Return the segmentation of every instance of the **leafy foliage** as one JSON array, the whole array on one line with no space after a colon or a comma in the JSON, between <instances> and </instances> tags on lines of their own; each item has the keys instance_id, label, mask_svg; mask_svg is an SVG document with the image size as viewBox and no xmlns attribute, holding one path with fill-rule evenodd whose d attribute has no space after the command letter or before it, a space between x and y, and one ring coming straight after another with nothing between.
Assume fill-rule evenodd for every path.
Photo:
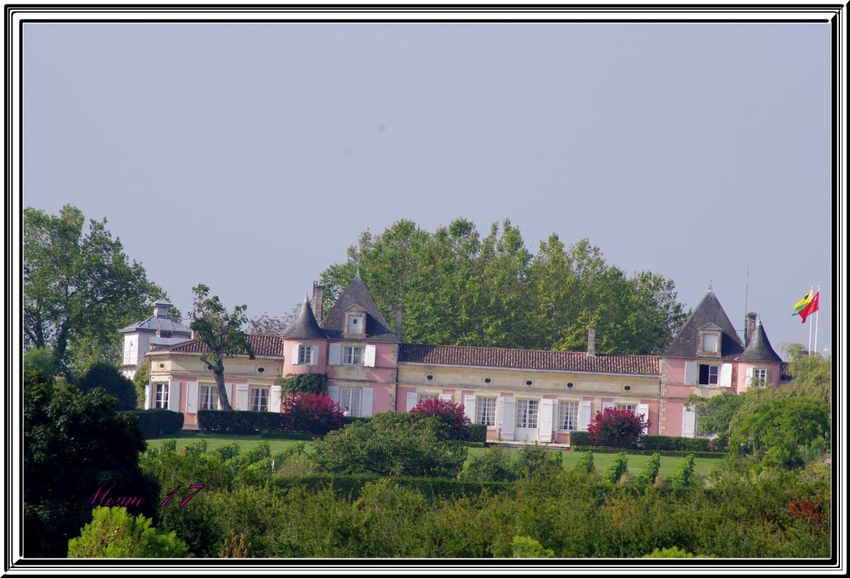
<instances>
[{"instance_id":1,"label":"leafy foliage","mask_svg":"<svg viewBox=\"0 0 850 578\"><path fill-rule=\"evenodd\" d=\"M300 304L296 304L291 311L281 317L269 316L265 311L261 316L249 319L246 323L247 332L253 334L267 334L283 336L292 325L296 317Z\"/></svg>"},{"instance_id":2,"label":"leafy foliage","mask_svg":"<svg viewBox=\"0 0 850 578\"><path fill-rule=\"evenodd\" d=\"M544 446L536 444L530 445L526 445L519 450L514 466L515 478L528 478L536 476L549 476L561 472L563 468L562 463L562 455L560 451L550 451Z\"/></svg>"},{"instance_id":3,"label":"leafy foliage","mask_svg":"<svg viewBox=\"0 0 850 578\"><path fill-rule=\"evenodd\" d=\"M688 396L687 403L694 406L698 419L699 435L705 435L716 434L722 445L730 436L730 425L735 415L744 404L746 399L743 395L728 392L724 392L719 395L707 398L696 395Z\"/></svg>"},{"instance_id":4,"label":"leafy foliage","mask_svg":"<svg viewBox=\"0 0 850 578\"><path fill-rule=\"evenodd\" d=\"M515 470L505 451L501 448L497 446L491 448L479 455L472 458L469 465L461 474L461 479L473 481L492 482L509 482L516 479Z\"/></svg>"},{"instance_id":5,"label":"leafy foliage","mask_svg":"<svg viewBox=\"0 0 850 578\"><path fill-rule=\"evenodd\" d=\"M132 380L136 395L136 407L143 408L145 407L146 395L146 388L150 381L150 361L146 358L137 369Z\"/></svg>"},{"instance_id":6,"label":"leafy foliage","mask_svg":"<svg viewBox=\"0 0 850 578\"><path fill-rule=\"evenodd\" d=\"M325 290L325 307L329 309L358 271L386 319L394 319L396 304L405 306L404 338L406 342L538 349L579 350L587 347L587 326L596 325L598 353L661 353L688 317L677 300L673 282L650 272L637 273L631 278L605 261L600 250L585 239L567 249L555 234L541 244L536 256L525 247L520 231L507 220L492 225L489 234L482 238L473 223L461 217L431 233L422 230L411 220L401 220L376 236L364 231L356 245L349 246L347 262L330 266L321 274Z\"/></svg>"},{"instance_id":7,"label":"leafy foliage","mask_svg":"<svg viewBox=\"0 0 850 578\"><path fill-rule=\"evenodd\" d=\"M594 472L595 468L593 460L593 451L586 451L582 453L580 458L573 467L574 471L579 471L590 474Z\"/></svg>"},{"instance_id":8,"label":"leafy foliage","mask_svg":"<svg viewBox=\"0 0 850 578\"><path fill-rule=\"evenodd\" d=\"M134 409L136 404L136 394L133 382L120 373L114 365L106 363L96 363L80 378L77 384L80 389L85 392L97 387L103 388L107 394L117 399L116 410L121 411Z\"/></svg>"},{"instance_id":9,"label":"leafy foliage","mask_svg":"<svg viewBox=\"0 0 850 578\"><path fill-rule=\"evenodd\" d=\"M626 409L607 408L600 412L597 412L588 428L589 438L595 444L620 448L633 448L638 447L642 433L651 423L642 415L637 415Z\"/></svg>"},{"instance_id":10,"label":"leafy foliage","mask_svg":"<svg viewBox=\"0 0 850 578\"><path fill-rule=\"evenodd\" d=\"M225 410L232 410L225 387L223 358L239 355L248 355L250 359L254 359L254 352L245 332L240 328L248 321L245 313L247 305L238 305L229 314L217 296L209 297L210 288L205 285L200 284L193 288L193 309L190 313L191 321L190 328L197 333L198 339L208 347L209 351L198 356L202 362L209 364L212 369L218 389L220 406Z\"/></svg>"},{"instance_id":11,"label":"leafy foliage","mask_svg":"<svg viewBox=\"0 0 850 578\"><path fill-rule=\"evenodd\" d=\"M680 460L671 476L671 483L674 488L682 488L686 487L690 484L692 475L694 470L694 455L692 454Z\"/></svg>"},{"instance_id":12,"label":"leafy foliage","mask_svg":"<svg viewBox=\"0 0 850 578\"><path fill-rule=\"evenodd\" d=\"M300 393L296 396L290 395L284 399L281 410L284 427L289 431L322 434L338 429L343 426L343 417L338 404L329 397L320 393Z\"/></svg>"},{"instance_id":13,"label":"leafy foliage","mask_svg":"<svg viewBox=\"0 0 850 578\"><path fill-rule=\"evenodd\" d=\"M176 558L189 557L188 549L185 543L177 537L175 532L160 534L156 529L151 527L151 520L140 514L135 517L129 515L125 507L105 507L99 506L93 510L93 520L84 527L80 536L68 541L68 558Z\"/></svg>"},{"instance_id":14,"label":"leafy foliage","mask_svg":"<svg viewBox=\"0 0 850 578\"><path fill-rule=\"evenodd\" d=\"M555 556L553 550L544 548L536 539L525 536L515 536L512 542L512 558L552 558Z\"/></svg>"},{"instance_id":15,"label":"leafy foliage","mask_svg":"<svg viewBox=\"0 0 850 578\"><path fill-rule=\"evenodd\" d=\"M626 452L620 452L610 464L603 474L602 479L605 482L615 484L619 481L623 474L627 473L627 468L628 458Z\"/></svg>"},{"instance_id":16,"label":"leafy foliage","mask_svg":"<svg viewBox=\"0 0 850 578\"><path fill-rule=\"evenodd\" d=\"M68 543L91 518L91 509L98 491L113 487L112 496L133 496L145 499L136 510L154 519L157 512L154 503L159 489L153 480L144 476L138 466L139 453L145 449L145 443L134 415L114 412L115 399L98 388L85 395L75 386L40 380L37 372L26 372L24 382L24 534L25 557L61 557L66 555Z\"/></svg>"},{"instance_id":17,"label":"leafy foliage","mask_svg":"<svg viewBox=\"0 0 850 578\"><path fill-rule=\"evenodd\" d=\"M470 424L470 420L465 416L463 405L455 403L449 400L444 400L437 398L432 398L420 401L413 407L410 413L418 416L427 417L434 417L438 419L442 425L444 430L443 437L446 439L464 441L469 439L469 431L466 427Z\"/></svg>"},{"instance_id":18,"label":"leafy foliage","mask_svg":"<svg viewBox=\"0 0 850 578\"><path fill-rule=\"evenodd\" d=\"M147 279L144 268L124 254L121 242L106 229L106 219L89 221L87 229L84 216L78 208L66 204L56 217L30 207L24 208L24 311L23 324L25 347L30 348L50 348L60 372L79 371L96 362L113 362L120 357L121 340L118 329L149 314L149 304L166 294Z\"/></svg>"},{"instance_id":19,"label":"leafy foliage","mask_svg":"<svg viewBox=\"0 0 850 578\"><path fill-rule=\"evenodd\" d=\"M650 485L654 484L660 468L660 459L661 457L659 453L655 453L647 461L641 471L638 475L636 481L640 485Z\"/></svg>"},{"instance_id":20,"label":"leafy foliage","mask_svg":"<svg viewBox=\"0 0 850 578\"><path fill-rule=\"evenodd\" d=\"M34 371L38 374L38 378L43 381L52 381L58 369L56 361L50 351L45 348L33 348L25 352L24 357L24 371Z\"/></svg>"},{"instance_id":21,"label":"leafy foliage","mask_svg":"<svg viewBox=\"0 0 850 578\"><path fill-rule=\"evenodd\" d=\"M281 386L281 394L284 399L288 396L304 393L327 395L328 373L305 373L303 374L290 374L284 377L279 378L279 382Z\"/></svg>"}]
</instances>

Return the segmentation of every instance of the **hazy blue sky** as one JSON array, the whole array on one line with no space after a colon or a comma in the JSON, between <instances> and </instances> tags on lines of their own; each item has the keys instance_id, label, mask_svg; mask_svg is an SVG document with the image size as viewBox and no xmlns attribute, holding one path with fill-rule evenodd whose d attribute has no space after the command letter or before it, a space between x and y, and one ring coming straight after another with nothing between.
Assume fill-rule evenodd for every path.
<instances>
[{"instance_id":1,"label":"hazy blue sky","mask_svg":"<svg viewBox=\"0 0 850 578\"><path fill-rule=\"evenodd\" d=\"M472 220L484 235L492 223L509 217L532 252L554 231L567 246L586 237L602 250L608 262L630 273L648 269L675 281L680 301L693 308L710 284L736 328L742 328L749 265L748 309L760 313L771 344L808 341L808 327L790 313L812 284L822 286L818 348L831 347L832 314L830 26L826 23L511 23L181 23L26 24L24 28L24 204L55 213L66 203L80 207L88 218L108 218L109 228L183 312L190 310L191 287L203 281L229 306L247 303L249 316L289 312L328 265L344 261L346 249L366 228L377 234L404 217L431 231L461 216Z\"/></svg>"}]
</instances>

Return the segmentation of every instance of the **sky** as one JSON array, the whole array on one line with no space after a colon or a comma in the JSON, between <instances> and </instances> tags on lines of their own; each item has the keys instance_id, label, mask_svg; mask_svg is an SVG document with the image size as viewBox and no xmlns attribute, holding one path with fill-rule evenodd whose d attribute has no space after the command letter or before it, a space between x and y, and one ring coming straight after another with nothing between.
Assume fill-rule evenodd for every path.
<instances>
[{"instance_id":1,"label":"sky","mask_svg":"<svg viewBox=\"0 0 850 578\"><path fill-rule=\"evenodd\" d=\"M791 315L794 304L813 286L820 288L817 350L832 348L833 274L831 30L829 23L651 23L509 22L25 23L23 30L23 204L55 215L65 203L79 207L88 218L107 218L109 229L184 314L191 309L191 287L203 282L229 307L246 303L249 317L289 313L328 266L346 260L346 250L367 229L376 235L403 218L430 232L462 216L486 236L492 223L510 219L532 253L554 232L568 246L588 238L609 262L630 275L647 269L674 281L680 303L695 308L711 286L734 326L742 330L746 311L757 312L777 353L783 343L808 343L810 325Z\"/></svg>"}]
</instances>

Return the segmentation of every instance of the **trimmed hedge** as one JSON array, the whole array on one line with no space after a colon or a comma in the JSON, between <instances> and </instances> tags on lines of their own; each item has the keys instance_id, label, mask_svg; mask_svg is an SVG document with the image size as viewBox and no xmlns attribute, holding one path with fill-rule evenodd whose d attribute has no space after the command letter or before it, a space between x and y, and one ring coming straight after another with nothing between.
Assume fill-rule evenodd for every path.
<instances>
[{"instance_id":1,"label":"trimmed hedge","mask_svg":"<svg viewBox=\"0 0 850 578\"><path fill-rule=\"evenodd\" d=\"M467 425L467 429L469 434L469 442L486 442L486 436L487 426L484 424L473 423Z\"/></svg>"},{"instance_id":2,"label":"trimmed hedge","mask_svg":"<svg viewBox=\"0 0 850 578\"><path fill-rule=\"evenodd\" d=\"M724 447L715 447L714 440L703 438L696 438L654 435L644 435L640 437L639 449L650 451L666 451L697 452L701 453L714 452L724 453ZM570 445L584 447L599 447L590 438L589 432L583 431L571 431L570 436Z\"/></svg>"},{"instance_id":3,"label":"trimmed hedge","mask_svg":"<svg viewBox=\"0 0 850 578\"><path fill-rule=\"evenodd\" d=\"M726 452L700 452L678 451L658 451L642 449L628 449L626 452L633 455L651 455L658 452L661 456L674 457L685 457L691 453L697 458L707 458L720 459L726 456ZM571 446L569 451L578 452L584 452L591 451L594 453L619 453L623 451L621 448L617 448L602 446Z\"/></svg>"},{"instance_id":4,"label":"trimmed hedge","mask_svg":"<svg viewBox=\"0 0 850 578\"><path fill-rule=\"evenodd\" d=\"M259 435L262 431L277 432L286 432L280 413L251 411L231 411L199 410L198 415L199 427L209 433L223 433L239 435Z\"/></svg>"},{"instance_id":5,"label":"trimmed hedge","mask_svg":"<svg viewBox=\"0 0 850 578\"><path fill-rule=\"evenodd\" d=\"M493 494L502 491L509 491L512 485L507 482L483 482L435 478L423 478L391 477L391 481L399 486L418 491L428 500L433 500L442 498L449 499L478 496L486 488ZM366 483L381 480L382 476L372 475L356 475L346 476L324 475L314 475L295 478L278 478L274 481L279 487L288 489L294 487L302 486L313 492L322 490L330 486L338 498L345 498L351 500L357 499Z\"/></svg>"},{"instance_id":6,"label":"trimmed hedge","mask_svg":"<svg viewBox=\"0 0 850 578\"><path fill-rule=\"evenodd\" d=\"M137 416L139 427L146 439L157 437L161 435L170 435L175 433L182 429L184 421L184 417L183 413L162 409L151 409L147 410L131 410L121 413L130 413Z\"/></svg>"}]
</instances>

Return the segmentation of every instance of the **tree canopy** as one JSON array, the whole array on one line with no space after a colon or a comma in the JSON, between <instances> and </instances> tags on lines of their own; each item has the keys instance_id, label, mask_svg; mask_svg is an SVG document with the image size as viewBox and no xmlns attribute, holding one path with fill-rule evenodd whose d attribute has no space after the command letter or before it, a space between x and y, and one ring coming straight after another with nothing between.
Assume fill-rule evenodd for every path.
<instances>
[{"instance_id":1,"label":"tree canopy","mask_svg":"<svg viewBox=\"0 0 850 578\"><path fill-rule=\"evenodd\" d=\"M66 204L57 216L29 207L24 209L24 339L26 348L50 348L60 371L84 368L98 361L113 362L119 358L121 341L118 329L149 314L150 303L165 295L159 287L148 280L141 264L128 260L119 238L113 238L105 221L90 220L86 229L84 214L77 208Z\"/></svg>"},{"instance_id":2,"label":"tree canopy","mask_svg":"<svg viewBox=\"0 0 850 578\"><path fill-rule=\"evenodd\" d=\"M535 256L525 246L520 231L508 221L493 224L483 239L472 222L459 217L448 226L441 226L433 234L419 228L412 220L400 220L377 236L364 231L357 244L349 247L346 262L330 266L322 274L326 312L359 271L386 320L394 320L396 305L404 305L404 340L409 343L511 347L531 349L583 350L587 345L587 327L597 326L596 352L643 354L663 352L689 314L677 300L674 282L647 270L630 276L606 262L600 250L585 239L567 249L555 233L541 244Z\"/></svg>"}]
</instances>

